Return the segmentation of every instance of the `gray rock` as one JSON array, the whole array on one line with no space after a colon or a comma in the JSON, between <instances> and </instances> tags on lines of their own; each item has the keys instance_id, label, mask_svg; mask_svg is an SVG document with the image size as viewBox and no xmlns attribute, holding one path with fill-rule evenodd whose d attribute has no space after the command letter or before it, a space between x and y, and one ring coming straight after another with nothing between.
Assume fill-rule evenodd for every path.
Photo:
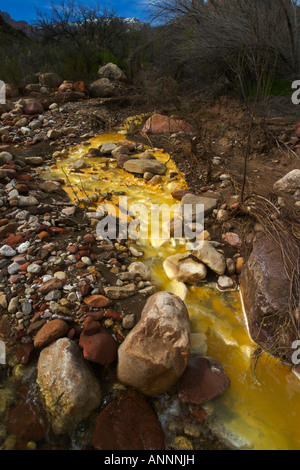
<instances>
[{"instance_id":1,"label":"gray rock","mask_svg":"<svg viewBox=\"0 0 300 470\"><path fill-rule=\"evenodd\" d=\"M184 216L184 220L190 220L195 221L196 217L197 205L203 205L204 217L210 214L213 210L217 208L218 200L214 198L207 197L191 194L187 194L182 197L181 203L181 209ZM188 215L187 210L190 205L192 210L191 212L191 216Z\"/></svg>"},{"instance_id":2,"label":"gray rock","mask_svg":"<svg viewBox=\"0 0 300 470\"><path fill-rule=\"evenodd\" d=\"M39 204L39 201L33 196L20 196L18 202L18 206L21 207L34 206Z\"/></svg>"},{"instance_id":3,"label":"gray rock","mask_svg":"<svg viewBox=\"0 0 300 470\"><path fill-rule=\"evenodd\" d=\"M97 80L91 84L90 88L90 92L93 97L108 97L114 94L115 90L115 86L113 84L109 79L105 78L100 78L102 79Z\"/></svg>"},{"instance_id":4,"label":"gray rock","mask_svg":"<svg viewBox=\"0 0 300 470\"><path fill-rule=\"evenodd\" d=\"M221 276L224 275L226 267L225 257L214 248L211 243L207 241L203 241L199 246L199 247L192 252L192 255L196 257L200 261L202 262L212 270Z\"/></svg>"},{"instance_id":5,"label":"gray rock","mask_svg":"<svg viewBox=\"0 0 300 470\"><path fill-rule=\"evenodd\" d=\"M135 284L131 283L124 286L112 286L104 287L105 296L109 298L114 300L126 298L131 296L135 294L137 290L137 288Z\"/></svg>"},{"instance_id":6,"label":"gray rock","mask_svg":"<svg viewBox=\"0 0 300 470\"><path fill-rule=\"evenodd\" d=\"M16 255L16 251L8 245L3 245L0 249L0 254L7 257L11 257Z\"/></svg>"},{"instance_id":7,"label":"gray rock","mask_svg":"<svg viewBox=\"0 0 300 470\"><path fill-rule=\"evenodd\" d=\"M117 145L113 143L105 143L101 145L100 150L102 154L109 155L113 152L112 151L116 149L117 147Z\"/></svg>"},{"instance_id":8,"label":"gray rock","mask_svg":"<svg viewBox=\"0 0 300 470\"><path fill-rule=\"evenodd\" d=\"M131 173L140 174L142 175L147 172L152 173L153 175L160 174L158 175L163 175L166 173L167 169L165 163L157 161L158 160L148 160L132 159L126 161L123 166L124 170L129 172Z\"/></svg>"},{"instance_id":9,"label":"gray rock","mask_svg":"<svg viewBox=\"0 0 300 470\"><path fill-rule=\"evenodd\" d=\"M113 63L108 63L105 65L100 67L98 71L98 76L101 78L106 78L110 80L126 80L126 76L124 72L122 71L120 67Z\"/></svg>"},{"instance_id":10,"label":"gray rock","mask_svg":"<svg viewBox=\"0 0 300 470\"><path fill-rule=\"evenodd\" d=\"M87 163L83 160L80 159L70 164L69 169L73 170L77 170L87 168Z\"/></svg>"},{"instance_id":11,"label":"gray rock","mask_svg":"<svg viewBox=\"0 0 300 470\"><path fill-rule=\"evenodd\" d=\"M282 192L294 195L296 192L300 190L300 169L294 169L288 173L274 184L273 189L276 191L282 191Z\"/></svg>"}]
</instances>

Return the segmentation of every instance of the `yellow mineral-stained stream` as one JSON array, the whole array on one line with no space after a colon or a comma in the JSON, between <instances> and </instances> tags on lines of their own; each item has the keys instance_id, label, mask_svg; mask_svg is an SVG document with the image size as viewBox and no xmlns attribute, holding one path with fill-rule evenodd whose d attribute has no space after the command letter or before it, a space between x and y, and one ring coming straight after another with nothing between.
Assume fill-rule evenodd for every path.
<instances>
[{"instance_id":1,"label":"yellow mineral-stained stream","mask_svg":"<svg viewBox=\"0 0 300 470\"><path fill-rule=\"evenodd\" d=\"M176 293L184 299L189 312L192 332L200 332L206 336L207 346L207 355L220 361L231 382L231 386L223 396L208 403L206 407L213 417L213 431L233 448L260 450L300 450L300 381L288 366L283 365L266 354L259 358L254 372L251 356L257 347L249 336L241 299L238 291L230 292L220 292L213 283L200 286L186 286L181 283L170 281L164 272L163 262L168 256L185 250L184 246L171 239L164 242L160 240L143 240L144 261L151 269L157 289L170 291ZM153 204L167 204L171 207L175 202L171 195L172 188L186 187L184 179L179 173L175 182L167 183L171 172L179 172L167 154L160 150L154 152L157 159L167 163L168 170L160 185L152 185L116 167L116 163L112 160L100 158L85 158L90 167L78 173L68 171L69 165L87 152L90 147L98 148L102 143L114 143L126 138L123 133L116 132L95 137L89 140L90 146L81 145L71 150L66 158L58 159L57 164L50 168L43 175L44 179L65 178L66 174L69 180L64 188L71 198L80 197L96 192L100 194L124 191L128 199L128 204L138 202L149 206Z\"/></svg>"}]
</instances>

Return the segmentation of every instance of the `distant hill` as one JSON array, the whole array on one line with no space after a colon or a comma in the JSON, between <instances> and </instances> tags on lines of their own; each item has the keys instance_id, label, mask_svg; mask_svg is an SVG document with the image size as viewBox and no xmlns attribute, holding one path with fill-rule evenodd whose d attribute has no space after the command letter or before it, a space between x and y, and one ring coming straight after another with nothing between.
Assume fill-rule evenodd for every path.
<instances>
[{"instance_id":1,"label":"distant hill","mask_svg":"<svg viewBox=\"0 0 300 470\"><path fill-rule=\"evenodd\" d=\"M5 22L13 28L21 31L27 35L28 36L32 36L33 34L34 28L25 21L21 20L22 21L16 21L12 19L10 15L6 12L0 11L0 14Z\"/></svg>"}]
</instances>

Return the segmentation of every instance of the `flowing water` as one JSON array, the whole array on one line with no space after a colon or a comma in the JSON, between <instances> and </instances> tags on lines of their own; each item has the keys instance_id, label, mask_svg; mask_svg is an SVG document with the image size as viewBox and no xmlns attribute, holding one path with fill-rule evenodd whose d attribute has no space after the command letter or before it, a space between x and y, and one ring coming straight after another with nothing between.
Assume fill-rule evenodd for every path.
<instances>
[{"instance_id":1,"label":"flowing water","mask_svg":"<svg viewBox=\"0 0 300 470\"><path fill-rule=\"evenodd\" d=\"M221 292L217 289L215 284L204 284L200 286L188 286L169 280L163 269L163 262L168 256L185 250L185 246L174 240L140 240L144 253L142 260L150 267L157 289L173 292L183 298L189 311L192 332L205 334L207 342L207 355L220 361L231 382L231 386L223 396L208 403L205 407L213 417L213 432L226 441L229 447L272 450L300 450L300 430L298 424L300 417L300 382L291 369L265 354L259 360L254 370L252 355L256 348L248 333L247 326L239 291ZM129 205L138 202L150 206L154 204L175 204L171 194L172 189L186 186L184 179L179 173L176 181L168 183L170 172L178 172L177 168L164 151L158 149L154 152L157 159L167 163L168 170L161 185L152 185L116 167L116 163L112 160L100 158L85 158L91 167L75 174L68 170L70 163L83 156L90 147L98 148L102 143L108 142L113 143L125 139L123 131L91 138L88 146L84 145L71 149L68 156L60 160L43 174L44 179L63 178L68 177L68 182L64 188L72 199L94 193L101 194L125 191ZM110 199L117 204L117 196Z\"/></svg>"}]
</instances>

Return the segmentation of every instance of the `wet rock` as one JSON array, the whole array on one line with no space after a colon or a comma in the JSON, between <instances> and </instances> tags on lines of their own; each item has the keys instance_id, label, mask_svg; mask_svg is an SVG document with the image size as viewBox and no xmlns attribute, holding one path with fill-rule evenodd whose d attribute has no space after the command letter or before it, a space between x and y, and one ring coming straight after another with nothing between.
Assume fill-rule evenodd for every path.
<instances>
[{"instance_id":1,"label":"wet rock","mask_svg":"<svg viewBox=\"0 0 300 470\"><path fill-rule=\"evenodd\" d=\"M155 114L148 119L144 125L142 132L145 133L169 133L186 132L188 133L192 131L192 127L188 123L184 121L179 119L175 119L165 115Z\"/></svg>"},{"instance_id":2,"label":"wet rock","mask_svg":"<svg viewBox=\"0 0 300 470\"><path fill-rule=\"evenodd\" d=\"M34 339L34 347L39 349L43 348L52 342L66 335L69 329L68 325L65 321L58 319L54 319L45 324L37 333Z\"/></svg>"},{"instance_id":3,"label":"wet rock","mask_svg":"<svg viewBox=\"0 0 300 470\"><path fill-rule=\"evenodd\" d=\"M112 151L114 151L117 147L117 145L113 143L103 143L100 148L100 152L105 155L111 155Z\"/></svg>"},{"instance_id":4,"label":"wet rock","mask_svg":"<svg viewBox=\"0 0 300 470\"><path fill-rule=\"evenodd\" d=\"M78 170L82 169L87 168L87 164L84 160L80 159L77 160L69 165L69 169L74 170Z\"/></svg>"},{"instance_id":5,"label":"wet rock","mask_svg":"<svg viewBox=\"0 0 300 470\"><path fill-rule=\"evenodd\" d=\"M84 358L89 361L94 362L101 365L108 365L114 362L117 358L117 347L115 341L112 336L108 333L104 327L101 327L101 331L95 334L91 335L85 335L83 332L80 336L79 344L83 351Z\"/></svg>"},{"instance_id":6,"label":"wet rock","mask_svg":"<svg viewBox=\"0 0 300 470\"><path fill-rule=\"evenodd\" d=\"M175 279L181 282L189 284L194 284L201 281L205 279L207 274L207 270L204 264L193 259L188 256L188 252L183 254L179 254L173 255L167 258L163 263L163 267L169 279Z\"/></svg>"},{"instance_id":7,"label":"wet rock","mask_svg":"<svg viewBox=\"0 0 300 470\"><path fill-rule=\"evenodd\" d=\"M40 184L40 189L45 192L47 193L51 193L56 192L61 189L61 184L55 181L46 181Z\"/></svg>"},{"instance_id":8,"label":"wet rock","mask_svg":"<svg viewBox=\"0 0 300 470\"><path fill-rule=\"evenodd\" d=\"M30 363L34 357L35 353L35 349L33 344L31 343L29 344L18 344L17 349L17 353L16 351L18 362L21 364L26 365Z\"/></svg>"},{"instance_id":9,"label":"wet rock","mask_svg":"<svg viewBox=\"0 0 300 470\"><path fill-rule=\"evenodd\" d=\"M59 434L74 430L81 421L89 417L92 412L101 404L101 391L99 383L87 363L85 362L79 347L71 340L67 338L61 338L42 350L38 362L38 367L37 382L39 386L41 395L43 396L47 410L50 414L54 433Z\"/></svg>"},{"instance_id":10,"label":"wet rock","mask_svg":"<svg viewBox=\"0 0 300 470\"><path fill-rule=\"evenodd\" d=\"M97 450L165 450L165 435L161 425L154 411L143 397L133 390L129 390L117 401L111 402L98 416L92 442L93 448Z\"/></svg>"},{"instance_id":11,"label":"wet rock","mask_svg":"<svg viewBox=\"0 0 300 470\"><path fill-rule=\"evenodd\" d=\"M119 348L118 353L118 379L122 382L138 389L146 395L154 395L163 393L173 386L182 374L187 364L190 346L190 326L188 313L185 305L179 297L167 292L158 292L150 297L142 311L141 318L137 325L132 329Z\"/></svg>"},{"instance_id":12,"label":"wet rock","mask_svg":"<svg viewBox=\"0 0 300 470\"><path fill-rule=\"evenodd\" d=\"M154 175L163 175L166 173L167 169L165 163L157 161L158 160L146 160L134 159L130 159L125 162L123 166L124 170L129 172L143 175L144 173L149 172L153 174Z\"/></svg>"},{"instance_id":13,"label":"wet rock","mask_svg":"<svg viewBox=\"0 0 300 470\"><path fill-rule=\"evenodd\" d=\"M203 241L196 250L193 251L192 254L194 256L200 261L210 268L211 270L220 275L224 275L226 267L226 263L224 255L218 252L211 243L207 241Z\"/></svg>"},{"instance_id":14,"label":"wet rock","mask_svg":"<svg viewBox=\"0 0 300 470\"><path fill-rule=\"evenodd\" d=\"M217 287L221 290L235 289L235 282L229 277L224 275L219 277L217 283Z\"/></svg>"},{"instance_id":15,"label":"wet rock","mask_svg":"<svg viewBox=\"0 0 300 470\"><path fill-rule=\"evenodd\" d=\"M220 362L214 359L205 357L194 357L190 359L184 372L178 383L179 395L180 400L185 403L189 403L197 405L201 405L211 400L224 394L230 385L230 380L225 373Z\"/></svg>"},{"instance_id":16,"label":"wet rock","mask_svg":"<svg viewBox=\"0 0 300 470\"><path fill-rule=\"evenodd\" d=\"M20 442L24 444L30 441L36 442L40 441L44 438L47 427L46 423L42 417L34 403L28 403L25 401L23 401L15 407L12 411L6 424L7 429L9 433L17 437Z\"/></svg>"}]
</instances>

